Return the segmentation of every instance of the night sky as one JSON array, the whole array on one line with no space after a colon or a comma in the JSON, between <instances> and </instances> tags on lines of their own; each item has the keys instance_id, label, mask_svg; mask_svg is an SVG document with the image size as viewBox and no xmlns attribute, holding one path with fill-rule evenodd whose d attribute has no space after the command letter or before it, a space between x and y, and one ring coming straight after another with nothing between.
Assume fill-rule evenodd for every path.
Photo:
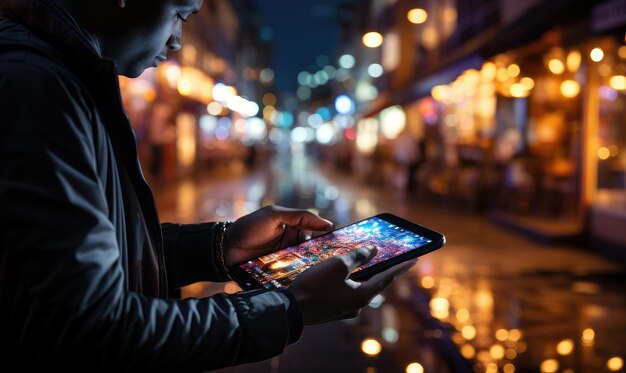
<instances>
[{"instance_id":1,"label":"night sky","mask_svg":"<svg viewBox=\"0 0 626 373\"><path fill-rule=\"evenodd\" d=\"M261 24L271 28L273 49L272 62L275 73L275 89L284 92L294 92L297 88L297 75L301 70L316 71L320 69L316 64L317 57L321 55L328 57L328 62L336 65L336 55L340 29L335 19L335 10L341 0L255 0L261 12Z\"/></svg>"}]
</instances>

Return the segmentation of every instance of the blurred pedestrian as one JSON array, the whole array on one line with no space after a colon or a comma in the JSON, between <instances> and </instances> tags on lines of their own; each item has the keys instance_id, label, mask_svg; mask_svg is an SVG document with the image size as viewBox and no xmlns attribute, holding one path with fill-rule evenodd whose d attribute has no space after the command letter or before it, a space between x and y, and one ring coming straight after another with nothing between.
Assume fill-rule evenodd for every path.
<instances>
[{"instance_id":1,"label":"blurred pedestrian","mask_svg":"<svg viewBox=\"0 0 626 373\"><path fill-rule=\"evenodd\" d=\"M0 338L3 343L2 360L18 364L20 370L58 369L91 371L122 370L199 371L274 357L299 338L304 325L351 317L412 263L397 266L357 286L345 280L352 270L370 259L375 249L362 248L307 270L290 288L277 291L260 290L200 299L176 300L179 287L198 281L228 281L227 267L296 242L303 231L328 230L333 224L307 211L267 207L231 223L221 222L192 225L160 224L151 192L141 173L132 131L120 98L118 74L133 78L166 59L166 52L181 49L181 24L203 4L201 0L0 0L0 211Z\"/></svg>"}]
</instances>

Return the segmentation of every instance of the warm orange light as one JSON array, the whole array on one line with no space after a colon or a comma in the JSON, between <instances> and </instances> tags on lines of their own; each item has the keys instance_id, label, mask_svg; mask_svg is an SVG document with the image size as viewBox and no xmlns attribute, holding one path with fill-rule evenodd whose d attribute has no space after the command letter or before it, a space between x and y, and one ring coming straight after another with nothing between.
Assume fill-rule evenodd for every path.
<instances>
[{"instance_id":1,"label":"warm orange light","mask_svg":"<svg viewBox=\"0 0 626 373\"><path fill-rule=\"evenodd\" d=\"M430 301L430 305L431 309L438 311L449 310L449 302L446 298L439 297L435 298L434 298Z\"/></svg>"},{"instance_id":2,"label":"warm orange light","mask_svg":"<svg viewBox=\"0 0 626 373\"><path fill-rule=\"evenodd\" d=\"M559 369L559 364L557 360L555 359L546 359L548 360L543 361L540 366L540 372L545 373L554 373L558 371Z\"/></svg>"},{"instance_id":3,"label":"warm orange light","mask_svg":"<svg viewBox=\"0 0 626 373\"><path fill-rule=\"evenodd\" d=\"M168 62L165 68L165 76L168 83L172 88L176 87L179 79L181 75L181 70L179 66L175 64L169 63Z\"/></svg>"},{"instance_id":4,"label":"warm orange light","mask_svg":"<svg viewBox=\"0 0 626 373\"><path fill-rule=\"evenodd\" d=\"M501 67L497 69L496 76L497 80L502 82L508 80L510 76L509 77L508 69L504 67Z\"/></svg>"},{"instance_id":5,"label":"warm orange light","mask_svg":"<svg viewBox=\"0 0 626 373\"><path fill-rule=\"evenodd\" d=\"M153 102L156 98L156 91L153 89L149 89L144 92L143 97L146 102Z\"/></svg>"},{"instance_id":6,"label":"warm orange light","mask_svg":"<svg viewBox=\"0 0 626 373\"><path fill-rule=\"evenodd\" d=\"M558 354L563 355L568 355L572 353L574 348L574 344L573 340L569 339L564 339L557 344L556 349Z\"/></svg>"},{"instance_id":7,"label":"warm orange light","mask_svg":"<svg viewBox=\"0 0 626 373\"><path fill-rule=\"evenodd\" d=\"M512 84L509 90L512 97L520 98L523 97L527 97L529 93L525 86L523 84L519 83L514 83L516 84Z\"/></svg>"},{"instance_id":8,"label":"warm orange light","mask_svg":"<svg viewBox=\"0 0 626 373\"><path fill-rule=\"evenodd\" d=\"M606 147L600 147L597 151L598 158L602 160L607 160L610 156L610 150ZM587 338L585 338L585 334L583 334L583 340L585 341L590 340L588 341L593 341L593 334L589 333L587 333Z\"/></svg>"},{"instance_id":9,"label":"warm orange light","mask_svg":"<svg viewBox=\"0 0 626 373\"><path fill-rule=\"evenodd\" d=\"M623 365L624 365L623 360L621 357L611 357L607 362L607 368L611 371L618 371L622 369Z\"/></svg>"},{"instance_id":10,"label":"warm orange light","mask_svg":"<svg viewBox=\"0 0 626 373\"><path fill-rule=\"evenodd\" d=\"M517 356L517 351L513 348L508 348L505 352L505 357L510 360L512 360L516 358Z\"/></svg>"},{"instance_id":11,"label":"warm orange light","mask_svg":"<svg viewBox=\"0 0 626 373\"><path fill-rule=\"evenodd\" d=\"M597 62L601 61L604 57L604 51L600 48L593 48L590 53L590 57L592 61Z\"/></svg>"},{"instance_id":12,"label":"warm orange light","mask_svg":"<svg viewBox=\"0 0 626 373\"><path fill-rule=\"evenodd\" d=\"M575 50L572 50L568 55L566 61L568 71L575 73L578 69L581 63L581 59L582 59L581 53Z\"/></svg>"},{"instance_id":13,"label":"warm orange light","mask_svg":"<svg viewBox=\"0 0 626 373\"><path fill-rule=\"evenodd\" d=\"M431 315L436 318L441 320L447 318L449 315L450 302L445 298L438 297L440 298L435 298L431 299L430 304L430 311Z\"/></svg>"},{"instance_id":14,"label":"warm orange light","mask_svg":"<svg viewBox=\"0 0 626 373\"><path fill-rule=\"evenodd\" d=\"M622 75L616 75L611 77L609 83L611 87L612 88L616 90L626 90L626 76Z\"/></svg>"},{"instance_id":15,"label":"warm orange light","mask_svg":"<svg viewBox=\"0 0 626 373\"><path fill-rule=\"evenodd\" d=\"M561 83L560 88L562 95L567 98L572 98L577 96L578 95L580 91L580 87L579 83L573 80L565 80L565 81Z\"/></svg>"},{"instance_id":16,"label":"warm orange light","mask_svg":"<svg viewBox=\"0 0 626 373\"><path fill-rule=\"evenodd\" d=\"M475 355L475 349L472 345L468 344L466 344L461 347L461 354L467 359L472 359Z\"/></svg>"},{"instance_id":17,"label":"warm orange light","mask_svg":"<svg viewBox=\"0 0 626 373\"><path fill-rule=\"evenodd\" d=\"M565 67L562 61L558 59L551 59L548 63L548 67L551 72L558 75L563 73L565 69Z\"/></svg>"},{"instance_id":18,"label":"warm orange light","mask_svg":"<svg viewBox=\"0 0 626 373\"><path fill-rule=\"evenodd\" d=\"M495 335L497 340L500 341L504 341L508 339L508 335L509 335L508 331L505 329L500 329L496 331Z\"/></svg>"},{"instance_id":19,"label":"warm orange light","mask_svg":"<svg viewBox=\"0 0 626 373\"><path fill-rule=\"evenodd\" d=\"M458 309L456 313L456 317L459 322L463 323L467 322L470 318L470 315L468 310L466 309Z\"/></svg>"},{"instance_id":20,"label":"warm orange light","mask_svg":"<svg viewBox=\"0 0 626 373\"><path fill-rule=\"evenodd\" d=\"M509 332L509 340L517 342L518 341L521 339L522 335L521 331L518 329L511 329Z\"/></svg>"},{"instance_id":21,"label":"warm orange light","mask_svg":"<svg viewBox=\"0 0 626 373\"><path fill-rule=\"evenodd\" d=\"M583 343L588 344L593 344L595 337L595 333L593 329L589 328L588 328L583 331L582 335L582 339ZM605 159L610 155L610 150L606 149L608 155ZM598 155L600 158L600 153Z\"/></svg>"},{"instance_id":22,"label":"warm orange light","mask_svg":"<svg viewBox=\"0 0 626 373\"><path fill-rule=\"evenodd\" d=\"M434 278L430 276L424 276L421 280L421 284L423 288L428 289L432 288L434 286L435 282Z\"/></svg>"},{"instance_id":23,"label":"warm orange light","mask_svg":"<svg viewBox=\"0 0 626 373\"><path fill-rule=\"evenodd\" d=\"M508 66L507 71L508 75L512 77L516 77L520 74L521 70L518 64L512 64Z\"/></svg>"},{"instance_id":24,"label":"warm orange light","mask_svg":"<svg viewBox=\"0 0 626 373\"><path fill-rule=\"evenodd\" d=\"M530 90L534 88L535 84L534 80L532 78L528 77L522 77L524 78L520 79L520 84L521 84L527 89L525 90Z\"/></svg>"},{"instance_id":25,"label":"warm orange light","mask_svg":"<svg viewBox=\"0 0 626 373\"><path fill-rule=\"evenodd\" d=\"M381 352L382 348L381 344L375 339L370 338L363 340L361 344L361 349L363 353L369 356L375 356L379 354Z\"/></svg>"},{"instance_id":26,"label":"warm orange light","mask_svg":"<svg viewBox=\"0 0 626 373\"><path fill-rule=\"evenodd\" d=\"M492 62L485 62L482 67L480 73L481 73L481 77L483 81L488 82L492 81L496 76L497 72L497 68L495 64Z\"/></svg>"},{"instance_id":27,"label":"warm orange light","mask_svg":"<svg viewBox=\"0 0 626 373\"><path fill-rule=\"evenodd\" d=\"M428 13L423 9L419 8L416 8L409 10L407 14L407 17L410 22L414 24L420 24L425 23L428 17Z\"/></svg>"},{"instance_id":28,"label":"warm orange light","mask_svg":"<svg viewBox=\"0 0 626 373\"><path fill-rule=\"evenodd\" d=\"M626 46L621 46L618 50L618 55L621 59L626 60Z\"/></svg>"},{"instance_id":29,"label":"warm orange light","mask_svg":"<svg viewBox=\"0 0 626 373\"><path fill-rule=\"evenodd\" d=\"M452 93L450 87L446 85L439 85L432 88L431 93L432 97L436 100L441 102L445 102L446 101L450 98Z\"/></svg>"},{"instance_id":30,"label":"warm orange light","mask_svg":"<svg viewBox=\"0 0 626 373\"><path fill-rule=\"evenodd\" d=\"M381 34L377 32L369 32L365 34L364 33L362 40L363 43L366 47L371 48L376 48L382 45L383 41L383 38Z\"/></svg>"},{"instance_id":31,"label":"warm orange light","mask_svg":"<svg viewBox=\"0 0 626 373\"><path fill-rule=\"evenodd\" d=\"M424 369L422 365L416 362L414 362L409 364L408 364L405 371L407 372L405 373L424 373Z\"/></svg>"},{"instance_id":32,"label":"warm orange light","mask_svg":"<svg viewBox=\"0 0 626 373\"><path fill-rule=\"evenodd\" d=\"M474 339L476 335L476 329L474 326L468 325L464 327L463 328L461 332L462 335L465 339L470 340Z\"/></svg>"},{"instance_id":33,"label":"warm orange light","mask_svg":"<svg viewBox=\"0 0 626 373\"><path fill-rule=\"evenodd\" d=\"M492 345L489 351L491 356L494 360L499 360L503 358L505 353L505 352L504 348L500 345Z\"/></svg>"},{"instance_id":34,"label":"warm orange light","mask_svg":"<svg viewBox=\"0 0 626 373\"><path fill-rule=\"evenodd\" d=\"M177 89L180 94L184 96L187 96L192 93L193 87L192 83L188 78L184 77L179 80L177 85Z\"/></svg>"}]
</instances>

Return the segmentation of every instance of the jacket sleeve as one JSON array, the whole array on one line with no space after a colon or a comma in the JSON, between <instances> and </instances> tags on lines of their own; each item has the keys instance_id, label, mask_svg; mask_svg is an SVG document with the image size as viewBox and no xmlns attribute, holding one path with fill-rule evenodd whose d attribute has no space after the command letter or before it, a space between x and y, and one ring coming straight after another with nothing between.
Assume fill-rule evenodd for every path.
<instances>
[{"instance_id":1,"label":"jacket sleeve","mask_svg":"<svg viewBox=\"0 0 626 373\"><path fill-rule=\"evenodd\" d=\"M290 317L300 317L294 312L295 302L287 305L288 292L255 291L231 295L221 294L202 299L170 300L150 298L126 290L115 229L108 217L105 191L98 178L92 123L94 115L82 98L85 94L70 79L24 65L14 64L0 69L0 134L0 235L1 239L0 292L4 327L11 324L11 334L2 336L16 351L26 365L62 366L88 364L83 370L137 370L178 371L203 370L265 359L281 353L287 344L297 339L302 327L290 329ZM7 278L14 286L7 289Z\"/></svg>"},{"instance_id":2,"label":"jacket sleeve","mask_svg":"<svg viewBox=\"0 0 626 373\"><path fill-rule=\"evenodd\" d=\"M174 287L181 287L199 281L223 282L230 281L221 271L215 252L215 229L217 224L213 222L197 224L180 224L166 223L162 224L164 246L168 279L174 280Z\"/></svg>"}]
</instances>

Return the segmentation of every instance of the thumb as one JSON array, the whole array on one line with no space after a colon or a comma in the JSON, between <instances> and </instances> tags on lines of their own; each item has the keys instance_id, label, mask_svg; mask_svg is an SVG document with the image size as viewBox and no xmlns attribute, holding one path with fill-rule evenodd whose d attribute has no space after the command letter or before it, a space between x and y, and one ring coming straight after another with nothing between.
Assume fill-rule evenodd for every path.
<instances>
[{"instance_id":1,"label":"thumb","mask_svg":"<svg viewBox=\"0 0 626 373\"><path fill-rule=\"evenodd\" d=\"M352 271L360 266L365 264L375 257L378 250L375 246L371 245L367 245L358 248L346 254L337 257L342 259L348 270L348 277Z\"/></svg>"}]
</instances>

